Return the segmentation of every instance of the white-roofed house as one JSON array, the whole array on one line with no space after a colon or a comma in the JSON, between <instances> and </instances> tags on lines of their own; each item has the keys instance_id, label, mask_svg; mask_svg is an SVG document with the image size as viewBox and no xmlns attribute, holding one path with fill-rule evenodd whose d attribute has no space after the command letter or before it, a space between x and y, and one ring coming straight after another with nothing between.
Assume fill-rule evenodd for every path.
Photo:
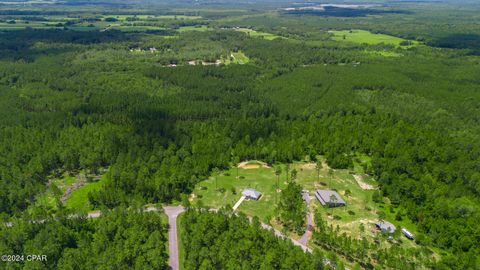
<instances>
[{"instance_id":1,"label":"white-roofed house","mask_svg":"<svg viewBox=\"0 0 480 270\"><path fill-rule=\"evenodd\" d=\"M262 195L261 193L252 188L246 188L242 193L242 195L246 197L246 199L254 200L258 200Z\"/></svg>"}]
</instances>

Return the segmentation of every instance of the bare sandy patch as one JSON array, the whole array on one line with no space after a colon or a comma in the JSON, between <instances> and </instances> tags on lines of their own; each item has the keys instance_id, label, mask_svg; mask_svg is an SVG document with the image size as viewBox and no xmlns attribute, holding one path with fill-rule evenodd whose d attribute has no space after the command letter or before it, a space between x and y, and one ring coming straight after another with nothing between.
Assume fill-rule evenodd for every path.
<instances>
[{"instance_id":1,"label":"bare sandy patch","mask_svg":"<svg viewBox=\"0 0 480 270\"><path fill-rule=\"evenodd\" d=\"M243 169L257 169L262 167L265 168L271 168L268 164L260 161L245 161L238 164L237 167Z\"/></svg>"},{"instance_id":2,"label":"bare sandy patch","mask_svg":"<svg viewBox=\"0 0 480 270\"><path fill-rule=\"evenodd\" d=\"M300 167L301 170L312 170L316 169L316 164L314 163L304 163L306 164L302 164Z\"/></svg>"},{"instance_id":3,"label":"bare sandy patch","mask_svg":"<svg viewBox=\"0 0 480 270\"><path fill-rule=\"evenodd\" d=\"M353 174L353 176L355 179L357 183L362 189L367 190L372 190L376 188L369 184L368 184L363 181L363 177L360 175Z\"/></svg>"}]
</instances>

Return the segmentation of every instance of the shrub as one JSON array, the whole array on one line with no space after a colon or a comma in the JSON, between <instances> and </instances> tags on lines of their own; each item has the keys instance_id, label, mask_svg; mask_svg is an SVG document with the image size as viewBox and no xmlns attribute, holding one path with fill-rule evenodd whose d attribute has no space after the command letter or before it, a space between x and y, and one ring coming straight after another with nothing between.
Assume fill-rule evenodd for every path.
<instances>
[{"instance_id":1,"label":"shrub","mask_svg":"<svg viewBox=\"0 0 480 270\"><path fill-rule=\"evenodd\" d=\"M341 217L337 215L334 215L333 218L335 220L341 220Z\"/></svg>"},{"instance_id":2,"label":"shrub","mask_svg":"<svg viewBox=\"0 0 480 270\"><path fill-rule=\"evenodd\" d=\"M354 214L355 216L355 212L351 210L348 210L348 214L353 216Z\"/></svg>"}]
</instances>

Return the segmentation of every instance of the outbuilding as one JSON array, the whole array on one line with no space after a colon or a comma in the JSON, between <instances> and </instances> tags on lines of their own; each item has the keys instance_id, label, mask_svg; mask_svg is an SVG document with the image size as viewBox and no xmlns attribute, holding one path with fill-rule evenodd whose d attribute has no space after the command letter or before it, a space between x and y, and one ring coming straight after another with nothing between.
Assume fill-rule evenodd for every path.
<instances>
[{"instance_id":1,"label":"outbuilding","mask_svg":"<svg viewBox=\"0 0 480 270\"><path fill-rule=\"evenodd\" d=\"M335 207L344 206L347 204L345 202L337 192L333 190L316 190L315 192L315 196L323 206Z\"/></svg>"},{"instance_id":2,"label":"outbuilding","mask_svg":"<svg viewBox=\"0 0 480 270\"><path fill-rule=\"evenodd\" d=\"M261 193L252 188L246 188L242 193L243 197L244 195L246 199L255 200L259 200L262 195Z\"/></svg>"},{"instance_id":3,"label":"outbuilding","mask_svg":"<svg viewBox=\"0 0 480 270\"><path fill-rule=\"evenodd\" d=\"M396 228L393 224L387 221L382 220L376 223L375 222L376 227L384 232L390 233L394 233L396 229Z\"/></svg>"},{"instance_id":4,"label":"outbuilding","mask_svg":"<svg viewBox=\"0 0 480 270\"><path fill-rule=\"evenodd\" d=\"M413 240L414 239L414 235L405 228L402 228L401 231L405 236L406 237L409 239Z\"/></svg>"}]
</instances>

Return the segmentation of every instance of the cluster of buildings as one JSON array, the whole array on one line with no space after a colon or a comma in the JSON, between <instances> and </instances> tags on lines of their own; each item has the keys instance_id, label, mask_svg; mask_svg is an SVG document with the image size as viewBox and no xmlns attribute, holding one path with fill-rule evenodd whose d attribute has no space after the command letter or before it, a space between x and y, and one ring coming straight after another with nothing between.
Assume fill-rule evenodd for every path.
<instances>
[{"instance_id":1,"label":"cluster of buildings","mask_svg":"<svg viewBox=\"0 0 480 270\"><path fill-rule=\"evenodd\" d=\"M339 207L346 206L346 203L340 195L336 191L332 190L315 190L315 196L322 206L329 207ZM389 222L384 220L381 220L375 223L375 225L378 230L389 234L393 234L396 230L396 226ZM252 188L248 188L243 190L242 194L246 199L251 200L259 200L262 195L260 192ZM405 228L402 228L401 231L408 239L413 239L414 235L409 231ZM302 195L306 196L304 195L309 191L302 191Z\"/></svg>"}]
</instances>

